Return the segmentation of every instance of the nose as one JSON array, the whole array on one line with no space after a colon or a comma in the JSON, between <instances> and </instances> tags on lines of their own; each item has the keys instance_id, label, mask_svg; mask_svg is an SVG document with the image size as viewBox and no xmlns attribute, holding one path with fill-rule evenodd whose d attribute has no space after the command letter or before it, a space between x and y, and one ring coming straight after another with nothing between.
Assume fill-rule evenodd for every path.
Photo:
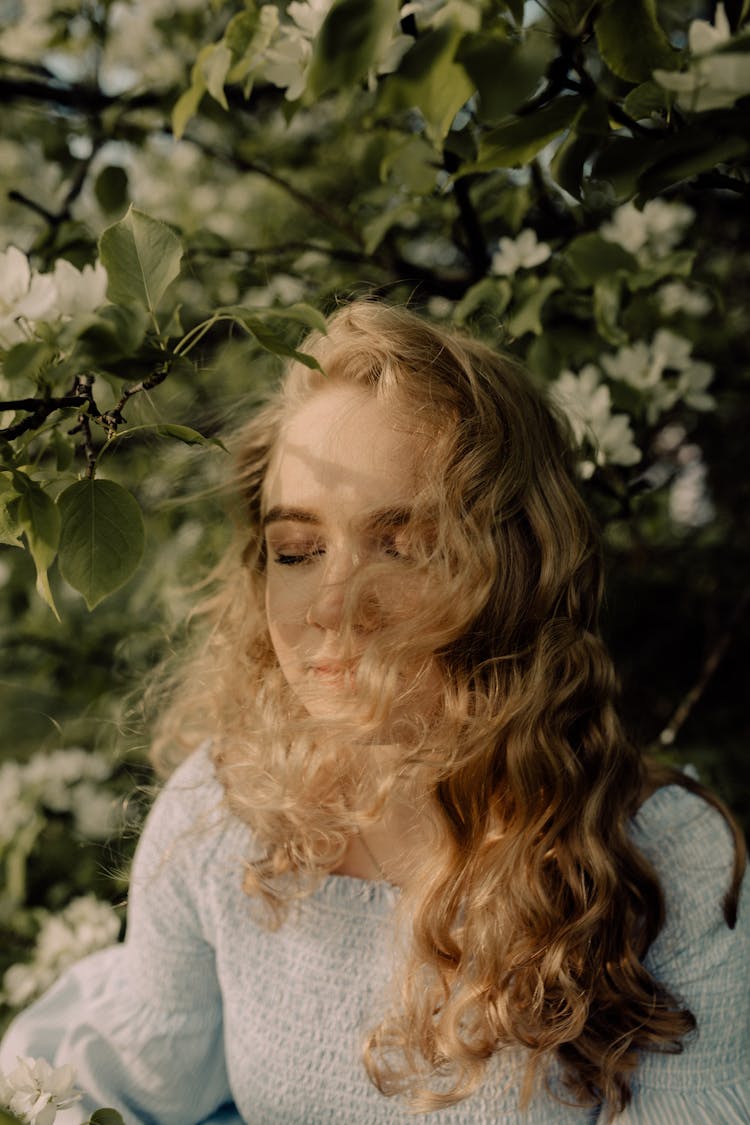
<instances>
[{"instance_id":1,"label":"nose","mask_svg":"<svg viewBox=\"0 0 750 1125\"><path fill-rule=\"evenodd\" d=\"M340 633L348 589L351 578L359 563L357 555L353 553L343 565L339 564L326 570L307 610L306 623L334 633Z\"/></svg>"},{"instance_id":2,"label":"nose","mask_svg":"<svg viewBox=\"0 0 750 1125\"><path fill-rule=\"evenodd\" d=\"M345 598L346 583L342 581L321 583L307 610L306 623L334 633L340 632L341 628Z\"/></svg>"}]
</instances>

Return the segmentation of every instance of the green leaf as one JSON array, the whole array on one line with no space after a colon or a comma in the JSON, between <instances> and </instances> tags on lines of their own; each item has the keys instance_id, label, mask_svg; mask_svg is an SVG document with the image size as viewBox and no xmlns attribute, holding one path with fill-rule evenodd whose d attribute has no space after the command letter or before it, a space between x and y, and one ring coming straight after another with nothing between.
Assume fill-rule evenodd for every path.
<instances>
[{"instance_id":1,"label":"green leaf","mask_svg":"<svg viewBox=\"0 0 750 1125\"><path fill-rule=\"evenodd\" d=\"M654 68L676 69L680 64L681 53L673 47L658 21L655 0L609 0L594 23L600 53L610 70L618 77L632 83L642 83L650 79Z\"/></svg>"},{"instance_id":2,"label":"green leaf","mask_svg":"<svg viewBox=\"0 0 750 1125\"><path fill-rule=\"evenodd\" d=\"M619 275L608 277L601 277L594 286L594 308L597 330L602 338L615 346L620 346L628 342L628 335L618 322L623 289L623 278Z\"/></svg>"},{"instance_id":3,"label":"green leaf","mask_svg":"<svg viewBox=\"0 0 750 1125\"><path fill-rule=\"evenodd\" d=\"M8 546L23 547L20 538L21 529L17 519L8 504L4 503L0 503L0 543ZM12 508L15 510L15 503Z\"/></svg>"},{"instance_id":4,"label":"green leaf","mask_svg":"<svg viewBox=\"0 0 750 1125\"><path fill-rule=\"evenodd\" d=\"M435 187L437 174L441 166L434 149L422 136L411 135L402 140L383 156L380 165L380 177L382 182L391 181L406 189L411 195L425 195L431 193Z\"/></svg>"},{"instance_id":5,"label":"green leaf","mask_svg":"<svg viewBox=\"0 0 750 1125\"><path fill-rule=\"evenodd\" d=\"M297 322L324 335L327 334L327 323L325 317L317 308L304 302L299 302L290 306L274 308L263 311L265 316Z\"/></svg>"},{"instance_id":6,"label":"green leaf","mask_svg":"<svg viewBox=\"0 0 750 1125\"><path fill-rule=\"evenodd\" d=\"M148 314L141 306L109 305L99 311L89 322L80 334L76 347L76 356L87 366L100 367L121 359L131 357L136 353L143 342L148 324Z\"/></svg>"},{"instance_id":7,"label":"green leaf","mask_svg":"<svg viewBox=\"0 0 750 1125\"><path fill-rule=\"evenodd\" d=\"M23 1122L8 1111L0 1109L0 1125L23 1125Z\"/></svg>"},{"instance_id":8,"label":"green leaf","mask_svg":"<svg viewBox=\"0 0 750 1125\"><path fill-rule=\"evenodd\" d=\"M231 319L241 326L271 353L296 360L309 368L320 369L320 365L315 358L294 348L280 335L265 323L264 316L284 317L284 313L290 311L281 309L265 310L250 310L242 306L228 306L217 310L217 316ZM313 310L317 319L314 326L320 328L320 314ZM310 309L310 306L300 305L296 308Z\"/></svg>"},{"instance_id":9,"label":"green leaf","mask_svg":"<svg viewBox=\"0 0 750 1125\"><path fill-rule=\"evenodd\" d=\"M106 229L99 240L100 257L107 270L109 281L107 295L114 304L142 306L153 316L168 287L179 275L182 252L180 241L170 227L131 206L122 220Z\"/></svg>"},{"instance_id":10,"label":"green leaf","mask_svg":"<svg viewBox=\"0 0 750 1125\"><path fill-rule=\"evenodd\" d=\"M83 595L90 611L105 597L120 587L132 576L143 554L145 536L141 511L134 497L120 485L110 480L78 480L57 498L62 524L59 549L59 568L66 581Z\"/></svg>"},{"instance_id":11,"label":"green leaf","mask_svg":"<svg viewBox=\"0 0 750 1125\"><path fill-rule=\"evenodd\" d=\"M328 12L315 41L305 96L306 103L311 104L325 92L349 87L359 82L378 61L390 40L394 26L398 19L398 0L336 0Z\"/></svg>"},{"instance_id":12,"label":"green leaf","mask_svg":"<svg viewBox=\"0 0 750 1125\"><path fill-rule=\"evenodd\" d=\"M232 52L224 42L219 42L203 47L199 53L196 64L200 69L207 91L225 110L229 109L224 90L224 86L232 61Z\"/></svg>"},{"instance_id":13,"label":"green leaf","mask_svg":"<svg viewBox=\"0 0 750 1125\"><path fill-rule=\"evenodd\" d=\"M97 200L104 211L111 212L119 211L126 206L128 201L129 187L128 175L126 169L119 165L108 165L101 170L97 176L94 185L94 190Z\"/></svg>"},{"instance_id":14,"label":"green leaf","mask_svg":"<svg viewBox=\"0 0 750 1125\"><path fill-rule=\"evenodd\" d=\"M121 1115L116 1110L109 1108L103 1108L95 1111L91 1116L89 1120L89 1125L124 1125L124 1121Z\"/></svg>"},{"instance_id":15,"label":"green leaf","mask_svg":"<svg viewBox=\"0 0 750 1125\"><path fill-rule=\"evenodd\" d=\"M243 83L243 94L247 99L251 92L255 73L266 49L274 38L279 22L279 14L276 8L268 4L262 4L259 12L255 7L254 0L245 0L245 11L237 14L229 21L224 36L224 41L231 50L234 62L227 76L228 83Z\"/></svg>"},{"instance_id":16,"label":"green leaf","mask_svg":"<svg viewBox=\"0 0 750 1125\"><path fill-rule=\"evenodd\" d=\"M548 144L574 123L584 108L584 100L578 96L564 96L528 116L516 117L488 132L480 144L477 162L461 168L459 175L487 171L500 167L510 167L527 164Z\"/></svg>"},{"instance_id":17,"label":"green leaf","mask_svg":"<svg viewBox=\"0 0 750 1125\"><path fill-rule=\"evenodd\" d=\"M501 0L504 6L510 13L515 23L519 28L523 26L524 14L525 0Z\"/></svg>"},{"instance_id":18,"label":"green leaf","mask_svg":"<svg viewBox=\"0 0 750 1125\"><path fill-rule=\"evenodd\" d=\"M207 437L190 427L174 424L157 424L154 429L161 435L174 438L188 445L216 446L228 453L227 447L219 439ZM123 431L122 437L128 433L134 431ZM135 427L139 429L144 427Z\"/></svg>"},{"instance_id":19,"label":"green leaf","mask_svg":"<svg viewBox=\"0 0 750 1125\"><path fill-rule=\"evenodd\" d=\"M512 298L513 292L511 283L506 278L483 278L469 289L455 307L454 318L457 324L463 324L478 314L486 315L499 319L508 307Z\"/></svg>"},{"instance_id":20,"label":"green leaf","mask_svg":"<svg viewBox=\"0 0 750 1125\"><path fill-rule=\"evenodd\" d=\"M172 130L175 140L181 140L189 122L197 113L206 90L206 85L201 75L194 77L191 85L178 98L172 110L171 120Z\"/></svg>"},{"instance_id":21,"label":"green leaf","mask_svg":"<svg viewBox=\"0 0 750 1125\"><path fill-rule=\"evenodd\" d=\"M404 56L397 72L387 78L382 88L380 108L385 114L418 108L424 116L427 134L438 147L449 131L457 113L474 92L474 86L463 67L453 60L463 33L461 29L446 23L422 34Z\"/></svg>"},{"instance_id":22,"label":"green leaf","mask_svg":"<svg viewBox=\"0 0 750 1125\"><path fill-rule=\"evenodd\" d=\"M695 250L682 249L673 252L641 268L635 274L630 274L624 278L625 283L631 292L635 292L640 289L649 288L666 278L683 277L690 277L697 254Z\"/></svg>"},{"instance_id":23,"label":"green leaf","mask_svg":"<svg viewBox=\"0 0 750 1125\"><path fill-rule=\"evenodd\" d=\"M484 121L496 121L518 109L535 91L554 53L554 41L551 36L535 33L532 29L521 43L511 41L505 34L484 32L464 35L454 58L462 65L475 85L480 97L479 117Z\"/></svg>"},{"instance_id":24,"label":"green leaf","mask_svg":"<svg viewBox=\"0 0 750 1125\"><path fill-rule=\"evenodd\" d=\"M625 137L614 137L595 158L591 172L591 181L605 181L611 185L616 202L631 198L637 189L639 177L648 166L656 160L665 143L663 137L634 139Z\"/></svg>"},{"instance_id":25,"label":"green leaf","mask_svg":"<svg viewBox=\"0 0 750 1125\"><path fill-rule=\"evenodd\" d=\"M596 4L597 0L548 0L544 5L544 10L551 19L570 37L577 38L582 34L589 16Z\"/></svg>"},{"instance_id":26,"label":"green leaf","mask_svg":"<svg viewBox=\"0 0 750 1125\"><path fill-rule=\"evenodd\" d=\"M3 362L3 373L7 379L26 378L34 381L42 371L53 359L55 355L55 349L49 344L42 341L29 341L14 345L8 352Z\"/></svg>"},{"instance_id":27,"label":"green leaf","mask_svg":"<svg viewBox=\"0 0 750 1125\"><path fill-rule=\"evenodd\" d=\"M642 173L638 181L639 195L644 199L660 194L672 185L692 178L721 164L743 159L750 153L750 142L742 136L731 136L708 140L707 131L701 130L692 137L687 129L681 152L676 145L673 154L657 161ZM669 148L666 144L661 152Z\"/></svg>"},{"instance_id":28,"label":"green leaf","mask_svg":"<svg viewBox=\"0 0 750 1125\"><path fill-rule=\"evenodd\" d=\"M640 120L648 117L655 113L662 113L669 109L673 99L666 90L650 78L638 86L629 93L623 104L623 108L628 115L635 120Z\"/></svg>"},{"instance_id":29,"label":"green leaf","mask_svg":"<svg viewBox=\"0 0 750 1125\"><path fill-rule=\"evenodd\" d=\"M58 428L52 430L50 438L50 447L54 452L56 461L56 465L58 472L64 472L71 466L74 456L75 450L72 440L68 439L61 434Z\"/></svg>"},{"instance_id":30,"label":"green leaf","mask_svg":"<svg viewBox=\"0 0 750 1125\"><path fill-rule=\"evenodd\" d=\"M539 336L543 330L541 319L542 309L548 298L552 293L562 287L562 282L557 276L549 276L540 280L533 276L525 280L523 294L517 307L513 312L508 324L508 331L510 336L519 338L529 332Z\"/></svg>"},{"instance_id":31,"label":"green leaf","mask_svg":"<svg viewBox=\"0 0 750 1125\"><path fill-rule=\"evenodd\" d=\"M585 107L564 141L559 147L551 163L550 169L557 183L570 194L579 200L582 196L581 183L586 162L610 131L607 103L603 95L598 91Z\"/></svg>"},{"instance_id":32,"label":"green leaf","mask_svg":"<svg viewBox=\"0 0 750 1125\"><path fill-rule=\"evenodd\" d=\"M49 585L48 571L57 553L61 531L60 514L54 502L36 483L20 472L13 472L13 486L20 495L11 508L11 515L16 521L18 527L25 535L29 550L36 567L38 593L60 620Z\"/></svg>"},{"instance_id":33,"label":"green leaf","mask_svg":"<svg viewBox=\"0 0 750 1125\"><path fill-rule=\"evenodd\" d=\"M363 232L365 253L370 256L377 250L386 234L403 219L414 218L414 206L411 200L405 200L392 207L383 210L378 213L368 222L364 225Z\"/></svg>"},{"instance_id":34,"label":"green leaf","mask_svg":"<svg viewBox=\"0 0 750 1125\"><path fill-rule=\"evenodd\" d=\"M635 274L640 268L637 260L634 256L617 244L606 240L596 233L587 233L572 240L564 252L565 260L574 272L579 283L584 286L592 285L601 278L613 275L619 271Z\"/></svg>"}]
</instances>

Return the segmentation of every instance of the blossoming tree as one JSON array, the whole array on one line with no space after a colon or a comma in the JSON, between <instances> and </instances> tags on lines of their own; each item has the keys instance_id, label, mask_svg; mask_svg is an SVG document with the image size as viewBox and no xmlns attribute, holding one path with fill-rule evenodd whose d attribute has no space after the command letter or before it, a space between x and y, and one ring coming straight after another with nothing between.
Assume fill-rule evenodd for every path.
<instances>
[{"instance_id":1,"label":"blossoming tree","mask_svg":"<svg viewBox=\"0 0 750 1125\"><path fill-rule=\"evenodd\" d=\"M612 587L607 629L625 674L625 704L639 736L698 764L741 808L744 771L732 753L742 739L730 693L741 675L750 552L747 475L738 468L748 429L750 117L750 1L644 0L356 0L165 2L22 0L0 32L0 87L4 108L0 174L0 623L9 641L2 669L6 742L25 757L53 743L93 745L112 718L113 680L132 685L163 649L163 633L185 614L183 586L224 542L213 491L224 456L220 423L252 405L339 295L366 290L411 302L437 320L464 324L518 355L547 383L581 447L581 481L605 528ZM46 914L29 926L18 893L0 921L32 968L12 974L5 998L22 996L43 973ZM6 845L3 861L26 871L55 813L38 795L30 798L38 824L21 853ZM66 883L54 904L36 883L29 904L50 910L86 890ZM0 787L32 784L19 765ZM62 814L75 832L80 814L71 799Z\"/></svg>"}]
</instances>

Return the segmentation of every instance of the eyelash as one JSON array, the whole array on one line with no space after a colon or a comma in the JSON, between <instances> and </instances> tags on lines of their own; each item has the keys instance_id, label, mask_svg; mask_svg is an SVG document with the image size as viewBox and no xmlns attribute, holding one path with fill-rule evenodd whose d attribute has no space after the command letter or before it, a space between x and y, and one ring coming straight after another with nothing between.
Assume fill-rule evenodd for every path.
<instances>
[{"instance_id":1,"label":"eyelash","mask_svg":"<svg viewBox=\"0 0 750 1125\"><path fill-rule=\"evenodd\" d=\"M325 554L324 548L317 547L307 551L295 553L276 550L273 561L277 564L283 566L299 566L309 563ZM379 545L382 552L386 557L394 559L404 559L408 557L398 548L395 537L390 536L381 540Z\"/></svg>"},{"instance_id":2,"label":"eyelash","mask_svg":"<svg viewBox=\"0 0 750 1125\"><path fill-rule=\"evenodd\" d=\"M320 549L315 549L305 553L300 553L294 554L277 551L274 560L275 563L285 566L292 566L303 565L309 562L314 558L320 557L324 552Z\"/></svg>"}]
</instances>

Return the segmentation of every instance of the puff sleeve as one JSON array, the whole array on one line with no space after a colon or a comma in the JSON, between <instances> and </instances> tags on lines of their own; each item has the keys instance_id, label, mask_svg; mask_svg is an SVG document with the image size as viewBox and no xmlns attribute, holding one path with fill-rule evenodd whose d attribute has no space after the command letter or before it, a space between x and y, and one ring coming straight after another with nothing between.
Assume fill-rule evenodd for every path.
<instances>
[{"instance_id":1,"label":"puff sleeve","mask_svg":"<svg viewBox=\"0 0 750 1125\"><path fill-rule=\"evenodd\" d=\"M206 914L201 910L200 892L207 866L221 838L221 789L212 777L208 754L201 749L177 770L157 799L147 819L133 865L125 943L98 952L72 966L41 999L19 1015L9 1028L0 1049L0 1067L12 1067L18 1054L46 1058L55 1065L70 1063L75 1067L77 1086L85 1091L84 1102L58 1116L58 1123L79 1121L99 1105L119 1109L128 1125L193 1125L200 1122L239 1123L227 1077L222 1034L222 1002Z\"/></svg>"}]
</instances>

